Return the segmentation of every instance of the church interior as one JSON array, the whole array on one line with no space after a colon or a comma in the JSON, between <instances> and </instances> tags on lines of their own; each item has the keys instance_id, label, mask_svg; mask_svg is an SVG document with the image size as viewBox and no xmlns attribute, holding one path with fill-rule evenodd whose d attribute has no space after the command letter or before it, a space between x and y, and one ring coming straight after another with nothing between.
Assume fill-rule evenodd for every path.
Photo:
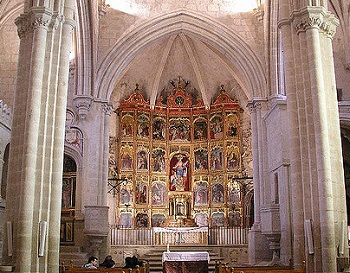
<instances>
[{"instance_id":1,"label":"church interior","mask_svg":"<svg viewBox=\"0 0 350 273\"><path fill-rule=\"evenodd\" d=\"M346 0L37 0L0 0L0 262L0 272L64 272L69 262L80 268L92 256L102 262L107 255L111 255L118 268L123 268L126 258L135 256L148 263L144 273L197 272L272 272L350 272L349 248L350 214L350 47L350 3ZM204 256L206 269L198 262L189 270L171 269L169 257L173 254Z\"/></svg>"}]
</instances>

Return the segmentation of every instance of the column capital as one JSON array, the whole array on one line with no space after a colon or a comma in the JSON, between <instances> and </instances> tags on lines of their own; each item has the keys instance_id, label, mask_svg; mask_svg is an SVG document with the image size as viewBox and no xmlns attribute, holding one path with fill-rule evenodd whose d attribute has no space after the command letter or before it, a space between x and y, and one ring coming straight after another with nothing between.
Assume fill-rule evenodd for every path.
<instances>
[{"instance_id":1,"label":"column capital","mask_svg":"<svg viewBox=\"0 0 350 273\"><path fill-rule=\"evenodd\" d=\"M93 98L89 96L78 96L73 99L74 104L78 110L79 119L80 118L83 120L85 120L88 113L91 107L93 100Z\"/></svg>"},{"instance_id":2,"label":"column capital","mask_svg":"<svg viewBox=\"0 0 350 273\"><path fill-rule=\"evenodd\" d=\"M263 103L266 102L266 99L257 98L259 99L254 99L248 102L247 106L250 112L253 113L251 112L256 112L257 109L261 110L263 106Z\"/></svg>"},{"instance_id":3,"label":"column capital","mask_svg":"<svg viewBox=\"0 0 350 273\"><path fill-rule=\"evenodd\" d=\"M52 16L52 19L50 25L52 28L52 29L56 30L61 23L65 21L65 17L62 14L56 13Z\"/></svg>"},{"instance_id":4,"label":"column capital","mask_svg":"<svg viewBox=\"0 0 350 273\"><path fill-rule=\"evenodd\" d=\"M37 8L33 8L28 12L22 14L18 17L16 18L15 22L17 26L17 31L20 38L24 37L26 33L34 31L36 29L43 28L48 31L48 28L51 23L52 18L53 14L52 10L48 9L44 7L35 7Z\"/></svg>"},{"instance_id":5,"label":"column capital","mask_svg":"<svg viewBox=\"0 0 350 273\"><path fill-rule=\"evenodd\" d=\"M112 103L108 102L106 102L102 104L102 109L105 114L105 115L110 116L111 116L112 112L114 108Z\"/></svg>"},{"instance_id":6,"label":"column capital","mask_svg":"<svg viewBox=\"0 0 350 273\"><path fill-rule=\"evenodd\" d=\"M329 12L323 7L307 7L299 11L295 12L294 11L291 17L291 20L297 33L304 32L312 28L317 29L325 33L327 36L331 37L335 36L336 28L339 24L339 20L335 16Z\"/></svg>"}]
</instances>

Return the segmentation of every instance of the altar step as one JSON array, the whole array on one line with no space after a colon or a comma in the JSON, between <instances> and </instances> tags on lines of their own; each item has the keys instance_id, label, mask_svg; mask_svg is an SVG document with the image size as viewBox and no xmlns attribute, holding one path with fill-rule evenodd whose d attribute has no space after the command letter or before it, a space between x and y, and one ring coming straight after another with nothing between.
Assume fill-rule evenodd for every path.
<instances>
[{"instance_id":1,"label":"altar step","mask_svg":"<svg viewBox=\"0 0 350 273\"><path fill-rule=\"evenodd\" d=\"M201 246L197 245L196 246L192 245L184 246L175 246L171 245L170 247L170 251L179 252L205 251L209 253L210 258L209 267L209 272L215 272L215 262L218 261L223 261L224 259L220 254L220 250L217 248L206 245ZM150 273L162 273L162 255L165 250L166 252L165 246L164 249L155 249L150 253L145 255L145 257L149 262L150 269Z\"/></svg>"}]
</instances>

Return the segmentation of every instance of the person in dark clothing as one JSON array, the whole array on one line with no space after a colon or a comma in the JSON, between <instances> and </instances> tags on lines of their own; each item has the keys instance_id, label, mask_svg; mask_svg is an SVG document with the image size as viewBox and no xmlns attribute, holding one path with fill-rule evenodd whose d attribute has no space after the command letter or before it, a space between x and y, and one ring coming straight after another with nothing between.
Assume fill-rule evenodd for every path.
<instances>
[{"instance_id":1,"label":"person in dark clothing","mask_svg":"<svg viewBox=\"0 0 350 273\"><path fill-rule=\"evenodd\" d=\"M136 266L142 266L142 261L141 261L135 256L133 256L132 259L132 261L136 268Z\"/></svg>"},{"instance_id":2,"label":"person in dark clothing","mask_svg":"<svg viewBox=\"0 0 350 273\"><path fill-rule=\"evenodd\" d=\"M138 260L139 259L135 256L131 257L126 257L125 260L125 264L124 268L136 268L138 266L142 266L142 261Z\"/></svg>"},{"instance_id":3,"label":"person in dark clothing","mask_svg":"<svg viewBox=\"0 0 350 273\"><path fill-rule=\"evenodd\" d=\"M111 255L107 255L104 261L102 261L104 262L100 264L100 267L108 268L112 268L115 267L115 261L113 260Z\"/></svg>"}]
</instances>

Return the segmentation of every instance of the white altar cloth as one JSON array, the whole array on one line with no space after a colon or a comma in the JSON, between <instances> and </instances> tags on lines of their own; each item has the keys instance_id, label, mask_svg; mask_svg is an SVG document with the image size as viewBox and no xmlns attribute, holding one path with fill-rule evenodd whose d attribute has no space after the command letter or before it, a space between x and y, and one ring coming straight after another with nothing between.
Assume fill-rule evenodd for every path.
<instances>
[{"instance_id":1,"label":"white altar cloth","mask_svg":"<svg viewBox=\"0 0 350 273\"><path fill-rule=\"evenodd\" d=\"M162 259L163 264L166 261L208 261L208 264L210 260L209 253L207 252L163 252Z\"/></svg>"}]
</instances>

